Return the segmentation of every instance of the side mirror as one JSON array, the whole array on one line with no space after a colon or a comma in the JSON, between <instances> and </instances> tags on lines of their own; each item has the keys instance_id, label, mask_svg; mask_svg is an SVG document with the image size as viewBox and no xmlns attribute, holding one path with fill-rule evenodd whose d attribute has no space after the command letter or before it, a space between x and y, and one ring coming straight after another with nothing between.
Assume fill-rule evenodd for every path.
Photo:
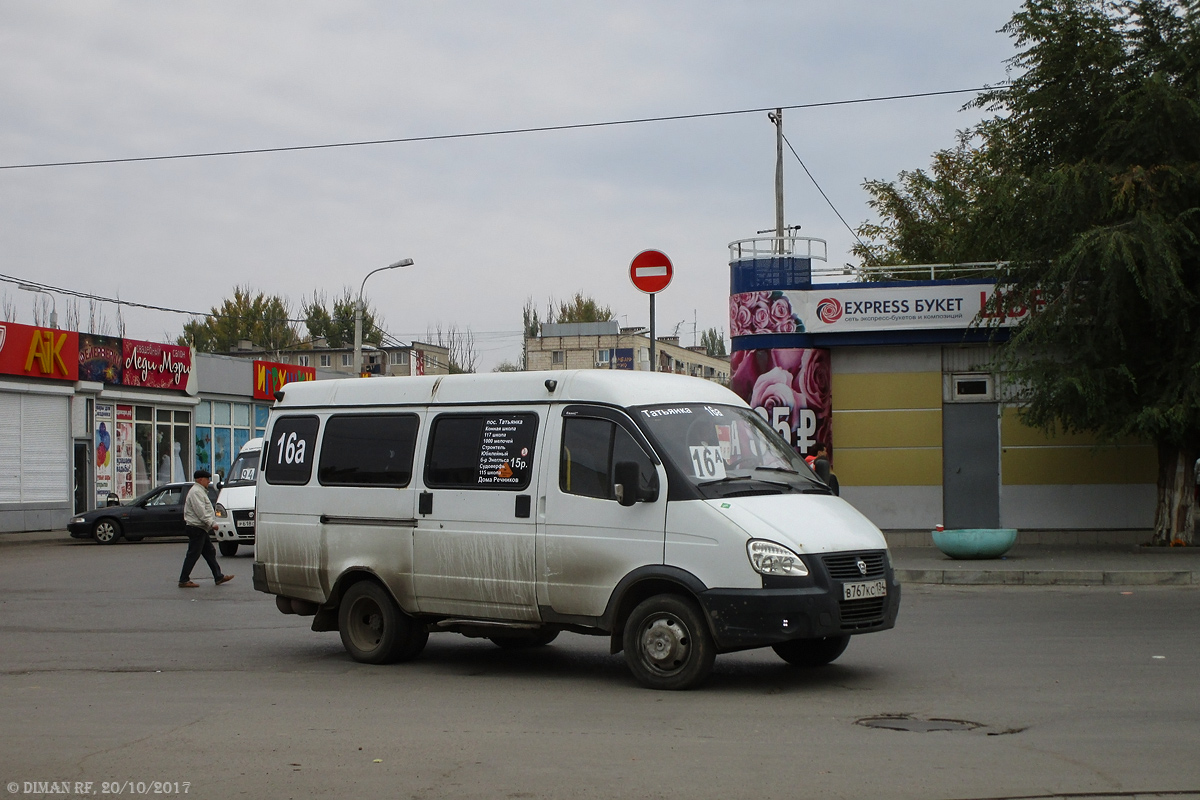
<instances>
[{"instance_id":1,"label":"side mirror","mask_svg":"<svg viewBox=\"0 0 1200 800\"><path fill-rule=\"evenodd\" d=\"M109 492L106 497L106 507L112 507L120 505L120 499L118 495L114 492Z\"/></svg>"},{"instance_id":2,"label":"side mirror","mask_svg":"<svg viewBox=\"0 0 1200 800\"><path fill-rule=\"evenodd\" d=\"M614 468L614 490L618 503L623 506L633 506L639 499L640 468L636 462L618 462Z\"/></svg>"}]
</instances>

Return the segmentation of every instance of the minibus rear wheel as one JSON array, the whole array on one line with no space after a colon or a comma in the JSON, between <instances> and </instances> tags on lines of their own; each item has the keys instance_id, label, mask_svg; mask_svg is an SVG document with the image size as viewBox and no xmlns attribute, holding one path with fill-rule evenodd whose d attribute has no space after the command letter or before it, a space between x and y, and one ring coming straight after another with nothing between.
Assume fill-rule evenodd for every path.
<instances>
[{"instance_id":1,"label":"minibus rear wheel","mask_svg":"<svg viewBox=\"0 0 1200 800\"><path fill-rule=\"evenodd\" d=\"M772 649L785 661L794 666L801 667L817 667L826 665L837 659L846 649L850 640L849 636L835 636L815 639L797 639L773 645Z\"/></svg>"},{"instance_id":2,"label":"minibus rear wheel","mask_svg":"<svg viewBox=\"0 0 1200 800\"><path fill-rule=\"evenodd\" d=\"M417 628L412 619L401 610L387 591L373 580L361 580L350 587L343 596L339 608L339 629L342 642L346 650L356 661L373 664L383 664L415 656L425 644L420 635L425 628ZM419 640L415 653L410 651Z\"/></svg>"},{"instance_id":3,"label":"minibus rear wheel","mask_svg":"<svg viewBox=\"0 0 1200 800\"><path fill-rule=\"evenodd\" d=\"M644 686L654 689L677 690L692 688L703 682L711 672L715 658L715 647L701 610L694 601L676 594L660 594L646 599L634 608L626 623L623 636L625 658L634 677Z\"/></svg>"}]
</instances>

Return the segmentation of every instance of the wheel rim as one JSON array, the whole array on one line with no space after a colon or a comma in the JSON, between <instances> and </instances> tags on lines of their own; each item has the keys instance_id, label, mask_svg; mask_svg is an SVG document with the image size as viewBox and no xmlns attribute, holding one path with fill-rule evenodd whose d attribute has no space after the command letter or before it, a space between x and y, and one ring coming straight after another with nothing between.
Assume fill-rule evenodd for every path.
<instances>
[{"instance_id":1,"label":"wheel rim","mask_svg":"<svg viewBox=\"0 0 1200 800\"><path fill-rule=\"evenodd\" d=\"M96 539L102 543L106 543L110 542L116 538L116 532L115 527L112 523L106 522L97 523L94 533Z\"/></svg>"},{"instance_id":2,"label":"wheel rim","mask_svg":"<svg viewBox=\"0 0 1200 800\"><path fill-rule=\"evenodd\" d=\"M350 609L348 616L349 625L347 633L355 647L362 651L371 651L378 647L383 637L385 627L382 610L375 601L367 597L361 597L356 599Z\"/></svg>"},{"instance_id":3,"label":"wheel rim","mask_svg":"<svg viewBox=\"0 0 1200 800\"><path fill-rule=\"evenodd\" d=\"M651 618L645 623L640 636L640 652L644 663L656 672L666 675L672 675L683 669L687 664L690 651L690 637L687 627L674 615L664 615Z\"/></svg>"}]
</instances>

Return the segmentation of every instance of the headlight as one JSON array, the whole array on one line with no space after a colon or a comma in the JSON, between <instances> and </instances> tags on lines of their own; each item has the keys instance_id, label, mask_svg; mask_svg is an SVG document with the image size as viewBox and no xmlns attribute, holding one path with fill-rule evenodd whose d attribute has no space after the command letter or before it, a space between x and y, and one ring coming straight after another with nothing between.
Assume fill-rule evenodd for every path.
<instances>
[{"instance_id":1,"label":"headlight","mask_svg":"<svg viewBox=\"0 0 1200 800\"><path fill-rule=\"evenodd\" d=\"M71 524L79 524L84 522L84 517L75 517L70 520Z\"/></svg>"},{"instance_id":2,"label":"headlight","mask_svg":"<svg viewBox=\"0 0 1200 800\"><path fill-rule=\"evenodd\" d=\"M227 512L225 508L222 504L218 503L214 506L215 515L218 517L225 517Z\"/></svg>"},{"instance_id":3,"label":"headlight","mask_svg":"<svg viewBox=\"0 0 1200 800\"><path fill-rule=\"evenodd\" d=\"M806 566L799 556L788 548L770 541L756 539L747 542L747 552L753 568L762 575L802 577L809 574Z\"/></svg>"}]
</instances>

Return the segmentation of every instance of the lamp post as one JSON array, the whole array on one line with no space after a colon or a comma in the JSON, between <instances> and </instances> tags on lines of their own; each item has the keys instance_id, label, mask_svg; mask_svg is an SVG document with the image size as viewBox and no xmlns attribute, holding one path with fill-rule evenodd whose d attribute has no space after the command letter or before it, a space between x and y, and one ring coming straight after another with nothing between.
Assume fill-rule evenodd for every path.
<instances>
[{"instance_id":1,"label":"lamp post","mask_svg":"<svg viewBox=\"0 0 1200 800\"><path fill-rule=\"evenodd\" d=\"M380 271L411 266L415 262L410 258L405 258L387 266L378 268L370 272L364 277L356 303L355 310L354 366L357 376L361 376L362 370L362 328L363 306L363 292L367 279L372 275Z\"/></svg>"},{"instance_id":2,"label":"lamp post","mask_svg":"<svg viewBox=\"0 0 1200 800\"><path fill-rule=\"evenodd\" d=\"M47 290L37 286L25 283L18 283L18 288L22 290L44 294L50 297L52 302L52 309L50 317L50 328L57 329L57 321L56 304L54 295Z\"/></svg>"}]
</instances>

